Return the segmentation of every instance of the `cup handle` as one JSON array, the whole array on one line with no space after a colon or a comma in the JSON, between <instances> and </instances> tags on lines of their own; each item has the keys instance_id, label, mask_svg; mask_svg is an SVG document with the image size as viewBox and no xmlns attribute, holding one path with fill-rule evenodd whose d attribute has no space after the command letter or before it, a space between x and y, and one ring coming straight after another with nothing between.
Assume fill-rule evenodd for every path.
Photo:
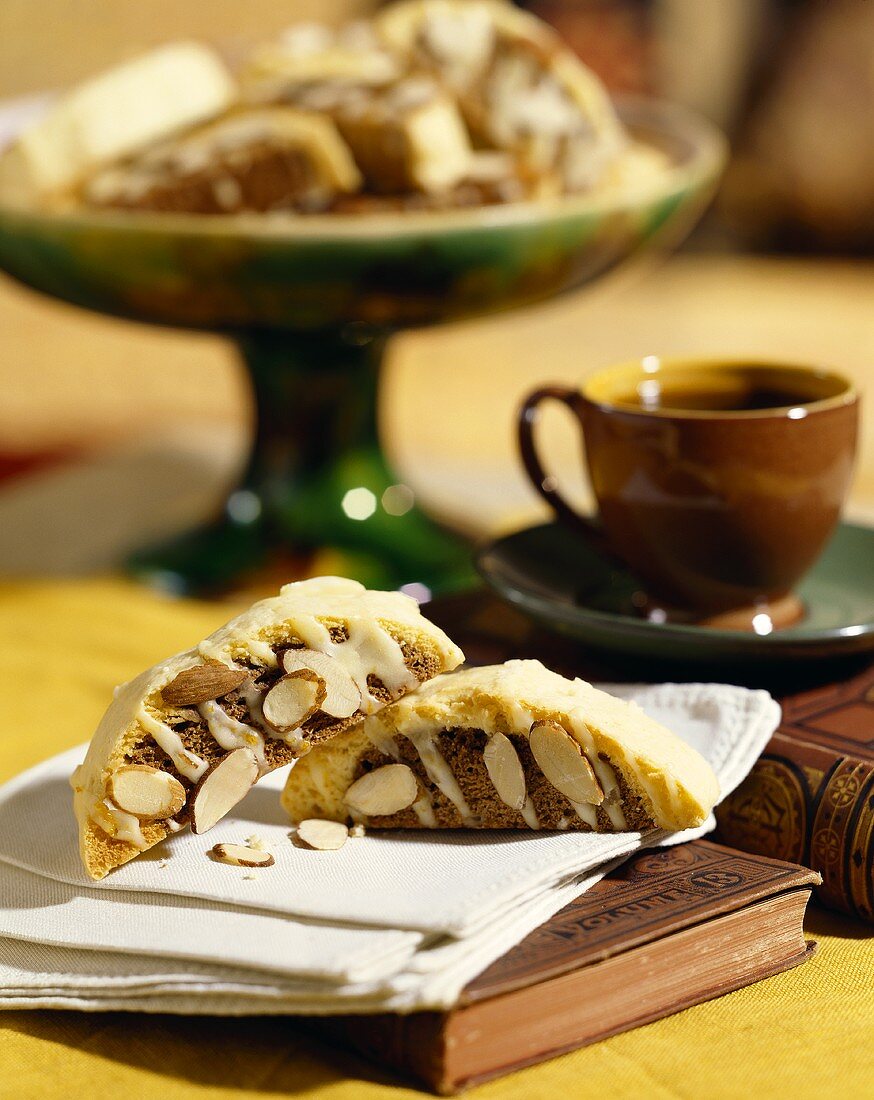
<instances>
[{"instance_id":1,"label":"cup handle","mask_svg":"<svg viewBox=\"0 0 874 1100\"><path fill-rule=\"evenodd\" d=\"M524 467L535 489L553 509L560 520L572 528L584 534L601 552L612 556L602 530L593 519L582 515L567 502L558 490L553 477L547 474L540 460L535 443L534 432L539 413L539 405L545 400L556 400L569 408L582 432L578 411L579 394L574 389L558 385L550 385L537 389L527 396L519 411L517 425L519 447Z\"/></svg>"}]
</instances>

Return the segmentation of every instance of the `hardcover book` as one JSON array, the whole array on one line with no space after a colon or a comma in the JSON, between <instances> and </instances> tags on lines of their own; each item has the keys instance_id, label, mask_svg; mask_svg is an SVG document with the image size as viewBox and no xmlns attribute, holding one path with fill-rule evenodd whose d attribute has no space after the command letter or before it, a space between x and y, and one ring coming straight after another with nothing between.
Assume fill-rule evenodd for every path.
<instances>
[{"instance_id":1,"label":"hardcover book","mask_svg":"<svg viewBox=\"0 0 874 1100\"><path fill-rule=\"evenodd\" d=\"M719 839L740 849L811 866L823 877L816 897L822 904L874 923L874 663L850 678L782 698L783 722L748 778L718 809Z\"/></svg>"},{"instance_id":2,"label":"hardcover book","mask_svg":"<svg viewBox=\"0 0 874 1100\"><path fill-rule=\"evenodd\" d=\"M803 912L819 876L803 867L734 851L704 840L662 850L641 852L549 920L471 982L451 1011L313 1020L316 1031L445 1095L469 1086L665 1016L798 965L814 950L803 936Z\"/></svg>"}]
</instances>

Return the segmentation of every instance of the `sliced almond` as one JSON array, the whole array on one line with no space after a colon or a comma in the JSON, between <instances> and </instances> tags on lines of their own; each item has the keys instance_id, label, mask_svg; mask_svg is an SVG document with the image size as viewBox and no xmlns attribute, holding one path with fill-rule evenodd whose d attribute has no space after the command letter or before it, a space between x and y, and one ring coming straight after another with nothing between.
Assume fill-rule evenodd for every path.
<instances>
[{"instance_id":1,"label":"sliced almond","mask_svg":"<svg viewBox=\"0 0 874 1100\"><path fill-rule=\"evenodd\" d=\"M532 725L529 735L529 743L533 756L547 780L562 794L572 802L598 805L604 800L604 794L596 778L591 765L578 742L556 722L540 722Z\"/></svg>"},{"instance_id":2,"label":"sliced almond","mask_svg":"<svg viewBox=\"0 0 874 1100\"><path fill-rule=\"evenodd\" d=\"M201 664L182 671L168 684L161 689L161 696L164 703L170 706L196 705L222 697L241 685L252 674L247 670L233 668L211 659Z\"/></svg>"},{"instance_id":3,"label":"sliced almond","mask_svg":"<svg viewBox=\"0 0 874 1100\"><path fill-rule=\"evenodd\" d=\"M230 843L218 843L208 852L215 860L235 866L250 867L265 867L273 865L275 861L271 853L263 850L250 848L242 845Z\"/></svg>"},{"instance_id":4,"label":"sliced almond","mask_svg":"<svg viewBox=\"0 0 874 1100\"><path fill-rule=\"evenodd\" d=\"M250 748L240 748L232 751L209 769L195 787L191 802L191 825L193 833L203 833L209 830L231 810L248 792L259 776L258 761Z\"/></svg>"},{"instance_id":5,"label":"sliced almond","mask_svg":"<svg viewBox=\"0 0 874 1100\"><path fill-rule=\"evenodd\" d=\"M361 694L350 674L338 660L325 653L307 649L290 649L285 651L283 665L287 674L303 670L312 670L325 682L326 696L320 705L320 709L328 715L339 718L349 717L356 713L361 703Z\"/></svg>"},{"instance_id":6,"label":"sliced almond","mask_svg":"<svg viewBox=\"0 0 874 1100\"><path fill-rule=\"evenodd\" d=\"M415 801L418 794L418 785L415 775L409 767L403 764L390 764L367 773L354 782L346 791L345 798L346 805L351 809L367 816L387 816L407 808Z\"/></svg>"},{"instance_id":7,"label":"sliced almond","mask_svg":"<svg viewBox=\"0 0 874 1100\"><path fill-rule=\"evenodd\" d=\"M517 753L510 739L503 734L497 733L490 737L483 753L485 766L496 792L503 803L514 810L521 810L526 801L526 785L524 772Z\"/></svg>"},{"instance_id":8,"label":"sliced almond","mask_svg":"<svg viewBox=\"0 0 874 1100\"><path fill-rule=\"evenodd\" d=\"M164 771L145 765L128 765L120 768L110 777L108 791L110 799L119 808L143 820L162 820L173 816L181 810L186 800L185 788L175 777Z\"/></svg>"},{"instance_id":9,"label":"sliced almond","mask_svg":"<svg viewBox=\"0 0 874 1100\"><path fill-rule=\"evenodd\" d=\"M349 835L349 830L345 824L335 821L316 819L307 819L300 822L297 828L297 837L303 841L312 848L319 850L337 850L344 845Z\"/></svg>"},{"instance_id":10,"label":"sliced almond","mask_svg":"<svg viewBox=\"0 0 874 1100\"><path fill-rule=\"evenodd\" d=\"M278 733L287 733L297 729L320 709L326 695L325 682L314 672L307 669L301 669L284 676L273 685L265 695L262 706L262 713L265 720Z\"/></svg>"}]
</instances>

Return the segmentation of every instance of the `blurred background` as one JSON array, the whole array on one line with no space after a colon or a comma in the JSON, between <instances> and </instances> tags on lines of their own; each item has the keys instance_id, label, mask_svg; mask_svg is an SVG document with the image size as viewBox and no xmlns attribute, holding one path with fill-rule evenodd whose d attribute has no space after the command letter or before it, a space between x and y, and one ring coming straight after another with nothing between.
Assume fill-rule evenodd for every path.
<instances>
[{"instance_id":1,"label":"blurred background","mask_svg":"<svg viewBox=\"0 0 874 1100\"><path fill-rule=\"evenodd\" d=\"M719 193L707 217L678 255L621 272L583 293L529 311L399 336L393 341L381 415L383 438L396 465L430 510L474 537L509 529L543 514L516 460L513 425L518 400L535 384L550 381L578 382L595 368L646 354L750 355L833 365L870 387L874 367L874 3L846 0L536 0L526 6L552 23L613 90L672 98L704 113L728 133L734 152ZM245 461L250 425L250 394L229 345L217 337L164 331L92 315L43 299L0 278L0 575L103 570L118 565L131 549L210 518ZM343 20L377 7L365 0L154 0L136 5L107 0L4 0L0 6L0 99L25 99L58 88L164 41L191 35L215 43L231 58L299 19ZM874 423L868 407L850 518L874 520ZM550 439L554 471L586 500L573 431L557 411Z\"/></svg>"}]
</instances>

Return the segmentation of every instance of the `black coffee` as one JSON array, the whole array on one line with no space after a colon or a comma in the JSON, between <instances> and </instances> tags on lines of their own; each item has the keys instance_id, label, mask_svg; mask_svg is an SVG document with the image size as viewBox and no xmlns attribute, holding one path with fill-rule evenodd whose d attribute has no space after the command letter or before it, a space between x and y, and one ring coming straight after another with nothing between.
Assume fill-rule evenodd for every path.
<instances>
[{"instance_id":1,"label":"black coffee","mask_svg":"<svg viewBox=\"0 0 874 1100\"><path fill-rule=\"evenodd\" d=\"M714 389L661 386L647 381L636 390L616 397L617 403L637 406L647 410L664 409L715 411L746 411L788 407L802 405L818 398L810 393L803 393L798 390L761 387Z\"/></svg>"}]
</instances>

